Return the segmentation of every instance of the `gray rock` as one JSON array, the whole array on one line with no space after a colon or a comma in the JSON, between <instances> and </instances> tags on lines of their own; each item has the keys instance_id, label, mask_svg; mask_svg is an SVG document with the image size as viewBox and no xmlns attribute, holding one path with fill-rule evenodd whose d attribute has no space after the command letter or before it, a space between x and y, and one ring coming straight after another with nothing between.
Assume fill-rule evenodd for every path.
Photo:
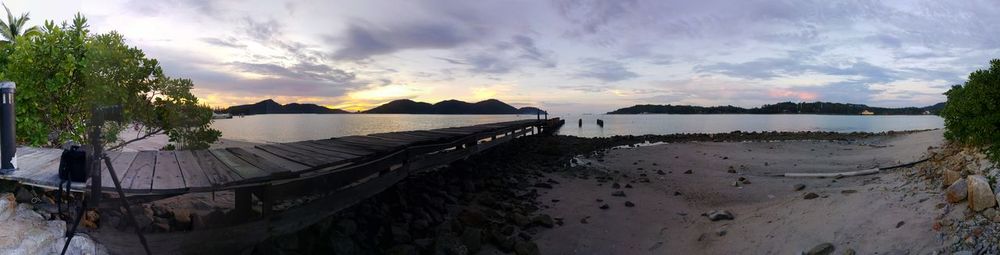
<instances>
[{"instance_id":1,"label":"gray rock","mask_svg":"<svg viewBox=\"0 0 1000 255\"><path fill-rule=\"evenodd\" d=\"M708 217L711 221L728 220L732 220L734 219L734 215L730 212L726 210L715 210L708 212L701 215Z\"/></svg>"},{"instance_id":2,"label":"gray rock","mask_svg":"<svg viewBox=\"0 0 1000 255\"><path fill-rule=\"evenodd\" d=\"M835 247L830 243L823 243L814 247L808 251L803 254L810 255L827 255L832 253L835 249Z\"/></svg>"},{"instance_id":3,"label":"gray rock","mask_svg":"<svg viewBox=\"0 0 1000 255\"><path fill-rule=\"evenodd\" d=\"M555 223L552 217L546 214L541 214L536 216L535 216L532 221L535 224L549 228L553 228Z\"/></svg>"},{"instance_id":4,"label":"gray rock","mask_svg":"<svg viewBox=\"0 0 1000 255\"><path fill-rule=\"evenodd\" d=\"M626 201L625 204L626 207L633 207L636 205L630 201Z\"/></svg>"},{"instance_id":5,"label":"gray rock","mask_svg":"<svg viewBox=\"0 0 1000 255\"><path fill-rule=\"evenodd\" d=\"M419 250L414 245L404 244L402 245L398 245L394 246L386 251L386 254L391 255L419 255Z\"/></svg>"},{"instance_id":6,"label":"gray rock","mask_svg":"<svg viewBox=\"0 0 1000 255\"><path fill-rule=\"evenodd\" d=\"M17 204L14 195L10 193L0 194L0 221L6 220L15 215Z\"/></svg>"},{"instance_id":7,"label":"gray rock","mask_svg":"<svg viewBox=\"0 0 1000 255\"><path fill-rule=\"evenodd\" d=\"M540 253L538 246L534 242L528 241L517 241L514 246L514 250L515 254L520 255L539 255Z\"/></svg>"},{"instance_id":8,"label":"gray rock","mask_svg":"<svg viewBox=\"0 0 1000 255\"><path fill-rule=\"evenodd\" d=\"M795 184L793 187L795 191L799 191L803 190L806 186L803 184Z\"/></svg>"},{"instance_id":9,"label":"gray rock","mask_svg":"<svg viewBox=\"0 0 1000 255\"><path fill-rule=\"evenodd\" d=\"M620 197L624 197L626 196L624 192L625 191L616 191L611 194L613 196Z\"/></svg>"},{"instance_id":10,"label":"gray rock","mask_svg":"<svg viewBox=\"0 0 1000 255\"><path fill-rule=\"evenodd\" d=\"M518 213L514 213L511 215L511 219L514 224L521 227L525 227L531 223L531 219L528 217L522 214Z\"/></svg>"},{"instance_id":11,"label":"gray rock","mask_svg":"<svg viewBox=\"0 0 1000 255\"><path fill-rule=\"evenodd\" d=\"M482 246L482 230L475 228L466 228L461 237L463 243L471 254L474 254L481 250Z\"/></svg>"},{"instance_id":12,"label":"gray rock","mask_svg":"<svg viewBox=\"0 0 1000 255\"><path fill-rule=\"evenodd\" d=\"M819 197L819 195L815 193L810 192L806 194L805 194L803 198L807 200L809 200L814 199Z\"/></svg>"},{"instance_id":13,"label":"gray rock","mask_svg":"<svg viewBox=\"0 0 1000 255\"><path fill-rule=\"evenodd\" d=\"M967 198L968 194L968 187L967 182L964 178L955 182L946 189L945 194L946 201L953 203L957 203L963 201Z\"/></svg>"},{"instance_id":14,"label":"gray rock","mask_svg":"<svg viewBox=\"0 0 1000 255\"><path fill-rule=\"evenodd\" d=\"M840 253L842 254L840 255L855 255L856 253L856 251L850 248L849 248Z\"/></svg>"}]
</instances>

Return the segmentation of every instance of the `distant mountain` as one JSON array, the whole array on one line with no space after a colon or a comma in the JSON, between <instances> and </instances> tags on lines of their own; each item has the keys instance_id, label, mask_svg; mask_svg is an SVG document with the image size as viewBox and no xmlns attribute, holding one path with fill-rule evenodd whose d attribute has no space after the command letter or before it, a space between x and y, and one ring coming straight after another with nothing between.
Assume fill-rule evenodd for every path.
<instances>
[{"instance_id":1,"label":"distant mountain","mask_svg":"<svg viewBox=\"0 0 1000 255\"><path fill-rule=\"evenodd\" d=\"M856 104L821 102L804 103L783 102L749 109L733 106L714 106L710 107L681 105L637 105L612 111L607 114L643 114L647 113L656 114L820 114L843 115L857 115L863 112L869 112L875 115L911 115L936 114L943 108L944 103L923 107L914 107L894 108L872 107L861 104Z\"/></svg>"},{"instance_id":2,"label":"distant mountain","mask_svg":"<svg viewBox=\"0 0 1000 255\"><path fill-rule=\"evenodd\" d=\"M335 114L350 113L346 111L338 109L332 109L314 104L305 104L293 103L282 105L270 99L269 99L253 104L232 106L225 109L222 112L234 115L276 114Z\"/></svg>"},{"instance_id":3,"label":"distant mountain","mask_svg":"<svg viewBox=\"0 0 1000 255\"><path fill-rule=\"evenodd\" d=\"M473 103L456 100L447 100L432 104L404 99L392 101L366 111L364 113L387 114L535 114L540 109L533 107L525 107L519 109L496 99L491 99Z\"/></svg>"}]
</instances>

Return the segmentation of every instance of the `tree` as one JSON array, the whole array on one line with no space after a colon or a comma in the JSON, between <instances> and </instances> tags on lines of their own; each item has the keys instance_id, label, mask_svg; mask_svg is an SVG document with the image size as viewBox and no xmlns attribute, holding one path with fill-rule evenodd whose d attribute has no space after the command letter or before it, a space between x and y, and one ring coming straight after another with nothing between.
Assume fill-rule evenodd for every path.
<instances>
[{"instance_id":1,"label":"tree","mask_svg":"<svg viewBox=\"0 0 1000 255\"><path fill-rule=\"evenodd\" d=\"M47 20L37 36L16 38L16 43L6 46L0 59L0 78L14 81L19 86L16 94L18 119L17 128L19 142L29 145L57 145L68 140L88 141L86 122L95 106L122 105L125 123L109 123L102 127L106 136L105 144L112 149L159 134L166 134L179 148L188 149L205 148L220 136L219 132L210 128L211 111L207 106L201 105L191 91L193 84L190 80L172 78L165 75L157 60L148 58L142 50L127 45L123 36L115 32L93 35L88 29L86 18L78 13L72 23L59 25ZM125 128L136 128L141 132L138 137L125 139L118 136Z\"/></svg>"},{"instance_id":2,"label":"tree","mask_svg":"<svg viewBox=\"0 0 1000 255\"><path fill-rule=\"evenodd\" d=\"M7 14L7 21L0 21L0 36L2 36L4 40L3 42L8 44L10 43L14 43L18 37L25 35L32 35L41 32L37 26L32 26L25 29L23 28L30 19L27 13L22 13L20 17L15 17L8 8L7 8L5 4L3 6Z\"/></svg>"},{"instance_id":3,"label":"tree","mask_svg":"<svg viewBox=\"0 0 1000 255\"><path fill-rule=\"evenodd\" d=\"M1000 59L990 60L990 68L983 70L978 70L970 74L968 80L962 85L955 85L945 93L947 101L940 114L944 118L946 128L945 137L952 141L983 148L986 153L996 162L1000 162Z\"/></svg>"}]
</instances>

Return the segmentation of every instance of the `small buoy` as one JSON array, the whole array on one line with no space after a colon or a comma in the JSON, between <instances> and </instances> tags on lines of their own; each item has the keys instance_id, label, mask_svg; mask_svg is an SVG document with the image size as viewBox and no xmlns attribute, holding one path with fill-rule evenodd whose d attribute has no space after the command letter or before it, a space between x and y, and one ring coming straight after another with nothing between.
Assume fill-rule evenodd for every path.
<instances>
[{"instance_id":1,"label":"small buoy","mask_svg":"<svg viewBox=\"0 0 1000 255\"><path fill-rule=\"evenodd\" d=\"M604 125L604 124L603 120L599 119L598 118L596 122L598 126L603 127Z\"/></svg>"},{"instance_id":2,"label":"small buoy","mask_svg":"<svg viewBox=\"0 0 1000 255\"><path fill-rule=\"evenodd\" d=\"M579 127L582 127L582 122L583 124L582 119L583 118L579 119L578 124Z\"/></svg>"}]
</instances>

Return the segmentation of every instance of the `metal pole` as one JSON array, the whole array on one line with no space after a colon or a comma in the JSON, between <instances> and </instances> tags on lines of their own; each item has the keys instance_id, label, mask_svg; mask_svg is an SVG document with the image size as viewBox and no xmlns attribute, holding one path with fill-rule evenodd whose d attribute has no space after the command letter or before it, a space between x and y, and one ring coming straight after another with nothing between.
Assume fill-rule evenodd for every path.
<instances>
[{"instance_id":1,"label":"metal pole","mask_svg":"<svg viewBox=\"0 0 1000 255\"><path fill-rule=\"evenodd\" d=\"M16 154L15 109L14 101L15 83L10 81L0 82L0 173L8 173L17 169Z\"/></svg>"}]
</instances>

